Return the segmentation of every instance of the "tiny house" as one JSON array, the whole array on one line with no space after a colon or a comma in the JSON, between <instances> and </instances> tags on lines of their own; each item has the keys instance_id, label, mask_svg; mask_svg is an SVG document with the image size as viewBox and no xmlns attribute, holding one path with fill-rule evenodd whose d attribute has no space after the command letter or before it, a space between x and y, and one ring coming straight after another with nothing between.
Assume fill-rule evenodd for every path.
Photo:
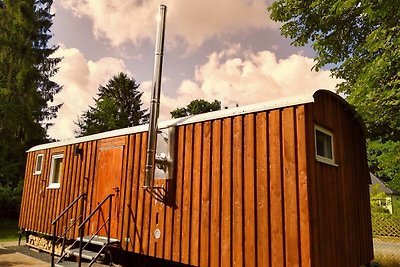
<instances>
[{"instance_id":1,"label":"tiny house","mask_svg":"<svg viewBox=\"0 0 400 267\"><path fill-rule=\"evenodd\" d=\"M33 147L28 152L19 227L34 235L63 237L67 240L79 240L80 234L99 237L107 235L121 250L191 266L359 266L367 264L373 259L369 196L369 180L363 124L353 109L338 95L326 90L318 90L314 94L213 112L159 123L157 142L166 142L165 146L157 145L157 153L161 158L168 154L168 168L159 167L147 188L145 184L148 126L144 125ZM53 231L52 222L61 214L57 224Z\"/></svg>"}]
</instances>

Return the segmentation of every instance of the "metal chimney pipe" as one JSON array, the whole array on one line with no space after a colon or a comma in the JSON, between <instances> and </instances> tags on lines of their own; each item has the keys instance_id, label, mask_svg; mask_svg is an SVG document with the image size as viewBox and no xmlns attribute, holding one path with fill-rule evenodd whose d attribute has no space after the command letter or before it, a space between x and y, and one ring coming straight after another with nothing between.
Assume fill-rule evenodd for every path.
<instances>
[{"instance_id":1,"label":"metal chimney pipe","mask_svg":"<svg viewBox=\"0 0 400 267\"><path fill-rule=\"evenodd\" d=\"M150 185L150 181L154 178L155 156L157 137L158 123L160 100L161 83L162 75L162 71L163 57L164 47L165 27L166 13L167 7L164 5L160 5L156 39L155 54L155 59L153 76L152 91L150 110L150 117L148 135L147 151L146 162L146 174L143 188L148 188Z\"/></svg>"}]
</instances>

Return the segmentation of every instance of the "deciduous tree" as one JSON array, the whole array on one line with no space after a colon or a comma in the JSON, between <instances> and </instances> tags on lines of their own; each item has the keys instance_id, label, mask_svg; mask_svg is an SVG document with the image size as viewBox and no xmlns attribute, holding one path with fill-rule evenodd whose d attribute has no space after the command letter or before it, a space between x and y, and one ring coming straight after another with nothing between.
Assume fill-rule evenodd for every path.
<instances>
[{"instance_id":1,"label":"deciduous tree","mask_svg":"<svg viewBox=\"0 0 400 267\"><path fill-rule=\"evenodd\" d=\"M282 22L281 31L282 35L291 39L296 46L302 46L309 43L316 52L315 61L315 69L318 70L323 67L332 67L333 76L342 80L337 89L345 95L347 99L356 109L362 117L366 125L368 138L370 139L369 145L370 167L381 174L388 175L394 175L389 168L388 154L400 159L400 151L395 148L400 147L400 10L398 0L335 0L331 1L325 0L276 0L269 8L273 20ZM396 178L386 176L387 180Z\"/></svg>"},{"instance_id":2,"label":"deciduous tree","mask_svg":"<svg viewBox=\"0 0 400 267\"><path fill-rule=\"evenodd\" d=\"M221 102L217 100L212 101L214 102L209 102L205 100L201 99L197 99L190 102L186 107L180 108L176 108L175 110L171 111L171 114L172 118L178 118L193 115L219 110L221 109Z\"/></svg>"}]
</instances>

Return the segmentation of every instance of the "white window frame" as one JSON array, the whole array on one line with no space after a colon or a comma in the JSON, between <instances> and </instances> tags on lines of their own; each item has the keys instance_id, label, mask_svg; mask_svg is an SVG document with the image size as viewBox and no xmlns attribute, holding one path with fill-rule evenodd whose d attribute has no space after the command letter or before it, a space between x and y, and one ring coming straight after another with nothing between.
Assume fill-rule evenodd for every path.
<instances>
[{"instance_id":1,"label":"white window frame","mask_svg":"<svg viewBox=\"0 0 400 267\"><path fill-rule=\"evenodd\" d=\"M40 175L42 171L44 156L44 154L42 153L40 153L36 155L36 160L34 172L34 175ZM41 157L40 167L38 171L38 167L39 157Z\"/></svg>"},{"instance_id":2,"label":"white window frame","mask_svg":"<svg viewBox=\"0 0 400 267\"><path fill-rule=\"evenodd\" d=\"M333 133L325 128L322 127L317 125L314 125L314 135L315 151L316 161L335 166L339 166L335 163L334 142ZM331 137L331 144L332 158L325 157L320 155L318 155L317 148L317 130Z\"/></svg>"},{"instance_id":3,"label":"white window frame","mask_svg":"<svg viewBox=\"0 0 400 267\"><path fill-rule=\"evenodd\" d=\"M51 166L49 180L49 184L47 188L50 189L56 189L60 188L60 182L62 178L63 177L60 177L58 182L56 183L52 181L54 181L55 169L55 163L56 159L63 159L64 155L63 153L56 153L58 154L53 154L51 160Z\"/></svg>"}]
</instances>

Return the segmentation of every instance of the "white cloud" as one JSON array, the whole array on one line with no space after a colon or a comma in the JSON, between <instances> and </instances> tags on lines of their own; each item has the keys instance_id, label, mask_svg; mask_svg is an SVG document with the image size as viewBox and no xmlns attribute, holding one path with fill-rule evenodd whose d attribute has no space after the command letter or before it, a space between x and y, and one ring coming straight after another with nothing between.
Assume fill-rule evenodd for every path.
<instances>
[{"instance_id":1,"label":"white cloud","mask_svg":"<svg viewBox=\"0 0 400 267\"><path fill-rule=\"evenodd\" d=\"M237 45L218 53L215 52L208 56L208 61L204 64L196 67L193 79L182 81L177 91L177 96L167 96L162 93L161 104L161 118L170 118L169 112L177 107L182 107L187 105L191 100L198 99L205 99L209 101L216 99L222 101L222 106L234 107L237 104L244 105L297 95L304 94L311 94L315 91L322 88L333 90L338 82L338 80L330 77L330 71L321 71L317 72L310 70L314 64L313 59L300 55L292 55L285 59L278 60L273 52L267 51L263 51L256 53L249 51L243 51ZM150 87L145 94L149 97Z\"/></svg>"},{"instance_id":2,"label":"white cloud","mask_svg":"<svg viewBox=\"0 0 400 267\"><path fill-rule=\"evenodd\" d=\"M93 98L97 93L99 85L104 85L114 75L121 71L130 74L123 61L119 59L108 57L102 58L97 61L93 61L87 60L81 52L75 48L67 48L61 45L60 49L55 53L55 57L64 57L58 66L60 71L54 76L53 80L64 87L62 91L55 96L55 103L64 103L59 112L54 126L49 129L49 135L54 138L63 139L73 137L73 130L76 128L74 122L82 112L88 108L88 106L94 103Z\"/></svg>"},{"instance_id":3,"label":"white cloud","mask_svg":"<svg viewBox=\"0 0 400 267\"><path fill-rule=\"evenodd\" d=\"M162 120L170 118L170 111L178 107L186 106L193 99L205 99L209 101L216 99L221 101L223 106L234 107L237 103L241 106L249 104L302 94L311 94L316 90L322 88L334 90L338 80L331 78L329 70L317 72L310 70L314 64L313 59L300 55L292 55L285 59L278 60L273 52L263 51L255 53L249 50L243 50L238 44L219 52L215 52L209 55L206 63L196 66L193 71L193 78L184 80L180 84L175 95L167 95L161 92L161 102L160 119ZM62 48L58 51L56 56L63 56L64 60L59 64L60 70L54 80L65 87L56 97L56 101L65 103L58 115L55 126L49 130L50 136L61 139L73 136L74 120L93 103L92 97L96 95L99 84L105 84L111 76L121 71L129 73L123 61L115 58L103 58L95 62L86 60L80 51L74 48ZM143 81L140 88L144 93L142 97L145 109L150 101L152 81ZM170 80L163 77L163 87L167 88Z\"/></svg>"},{"instance_id":4,"label":"white cloud","mask_svg":"<svg viewBox=\"0 0 400 267\"><path fill-rule=\"evenodd\" d=\"M158 5L162 3L168 5L167 20L167 41L174 44L183 42L191 48L200 46L207 38L238 34L252 28L278 27L268 19L267 8L267 0L224 0L214 1L180 0L171 1L163 0L154 1L150 0L64 0L59 3L65 8L72 10L77 17L87 16L93 21L93 30L97 38L107 38L115 47L127 42L139 43L144 40L153 39L155 35L155 24Z\"/></svg>"}]
</instances>

